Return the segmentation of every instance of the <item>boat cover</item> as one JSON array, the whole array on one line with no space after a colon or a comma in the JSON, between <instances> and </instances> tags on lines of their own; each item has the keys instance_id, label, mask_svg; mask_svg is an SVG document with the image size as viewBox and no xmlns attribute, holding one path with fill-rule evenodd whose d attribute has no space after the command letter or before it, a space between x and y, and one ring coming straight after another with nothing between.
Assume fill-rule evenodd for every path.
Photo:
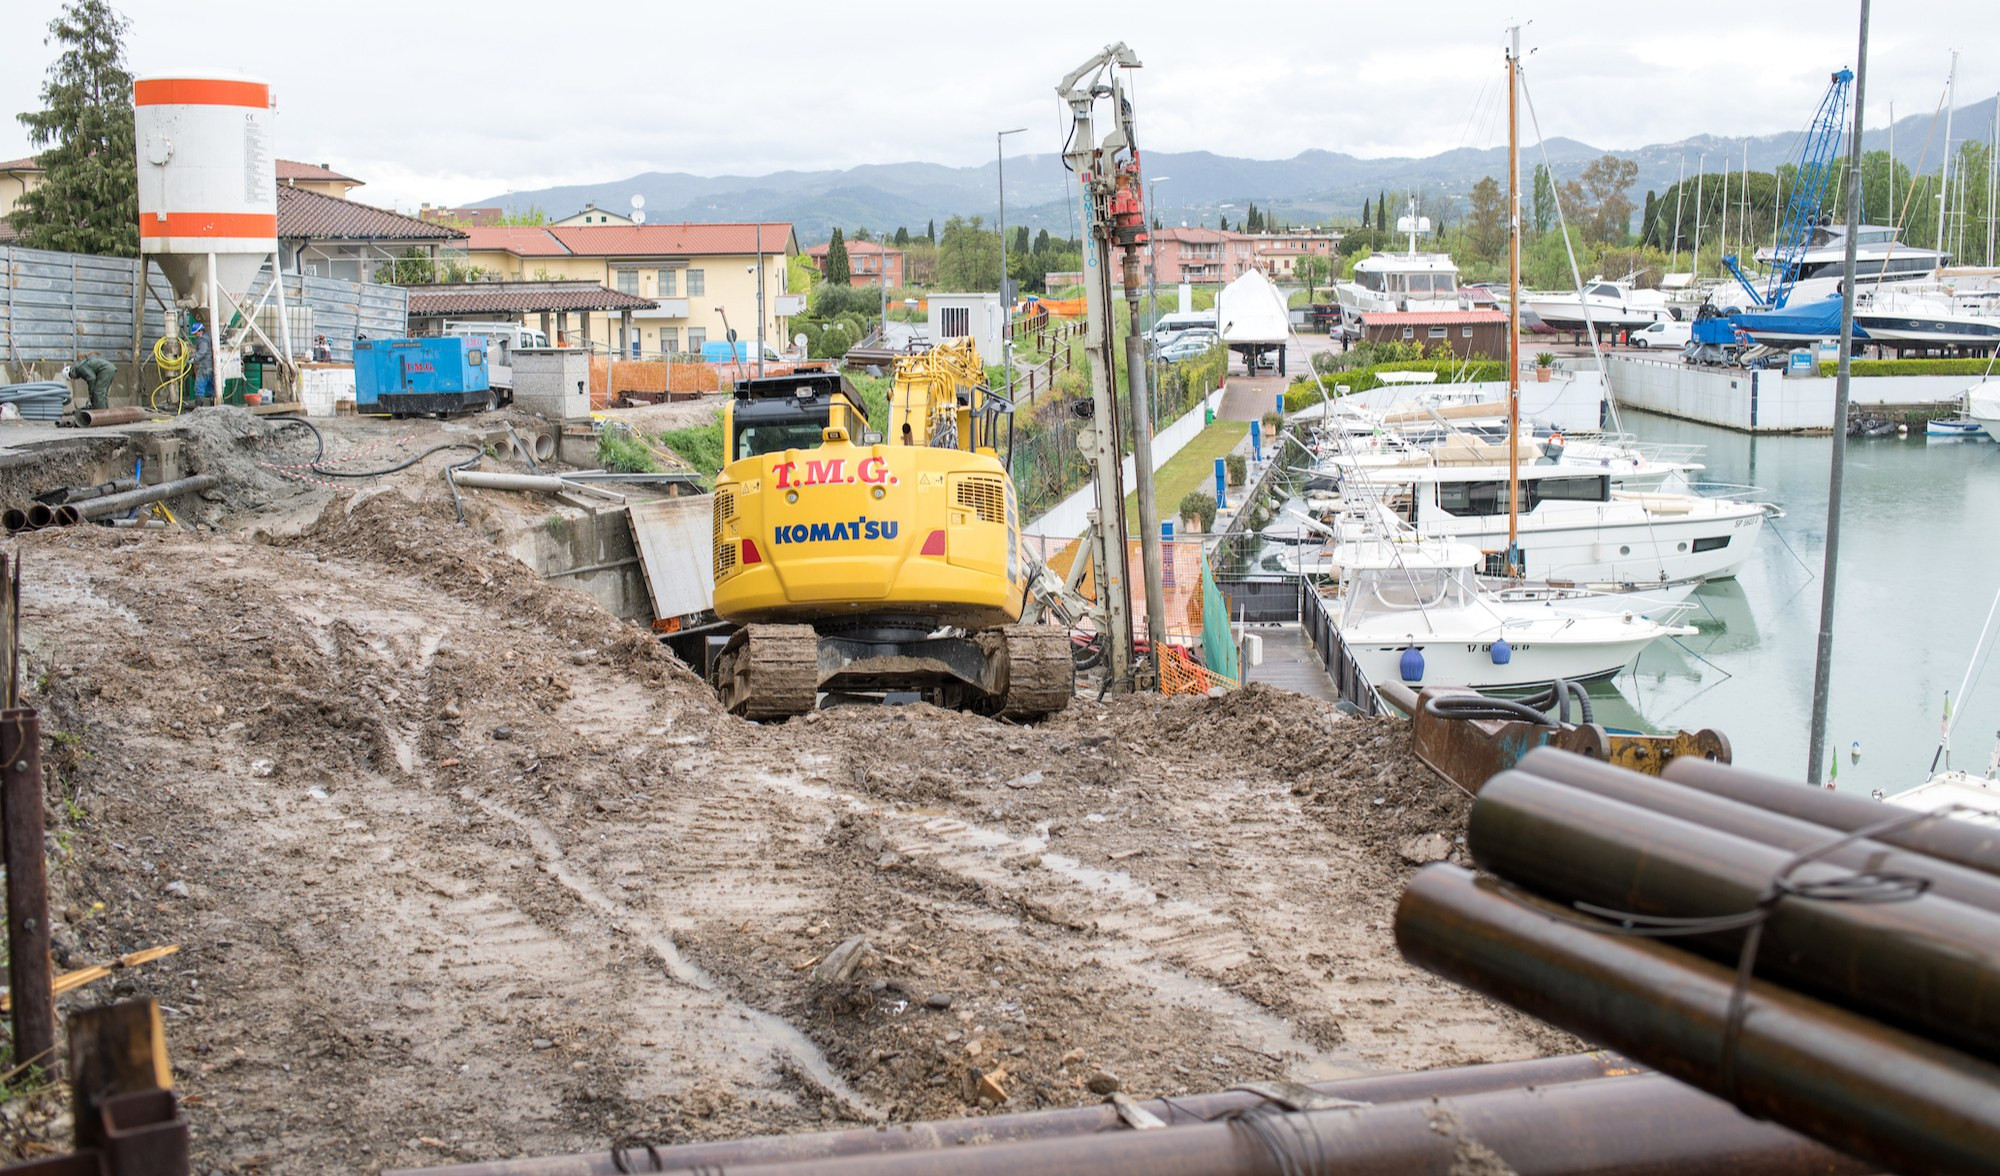
<instances>
[{"instance_id":1,"label":"boat cover","mask_svg":"<svg viewBox=\"0 0 2000 1176\"><path fill-rule=\"evenodd\" d=\"M1282 344L1290 332L1285 298L1260 271L1250 270L1224 288L1218 296L1217 311L1223 342L1227 344L1252 343Z\"/></svg>"}]
</instances>

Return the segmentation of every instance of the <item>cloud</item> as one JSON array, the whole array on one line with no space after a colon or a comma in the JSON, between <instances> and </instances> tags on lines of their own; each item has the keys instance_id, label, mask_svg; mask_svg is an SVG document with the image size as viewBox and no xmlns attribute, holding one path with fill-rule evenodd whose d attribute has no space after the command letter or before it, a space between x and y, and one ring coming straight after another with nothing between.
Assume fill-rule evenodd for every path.
<instances>
[{"instance_id":1,"label":"cloud","mask_svg":"<svg viewBox=\"0 0 2000 1176\"><path fill-rule=\"evenodd\" d=\"M456 202L511 189L608 180L648 171L749 175L914 160L969 166L992 159L996 129L1028 126L1007 148L1020 154L1058 152L1067 126L1053 90L1060 77L1110 40L1127 39L1147 65L1132 78L1142 148L1277 159L1315 148L1365 156L1422 155L1461 146L1490 147L1504 132L1503 11L1482 0L1431 2L1416 22L1408 5L1341 5L1288 9L1278 22L1239 20L1240 11L1178 0L1131 8L1002 9L944 21L933 8L871 0L836 5L780 0L724 5L619 5L576 13L527 0L490 0L472 9L346 0L333 24L324 8L224 0L190 4L127 0L129 59L139 72L224 70L272 78L280 95L279 152L330 163L370 181L363 193L379 203ZM1592 0L1543 0L1522 38L1541 131L1617 150L1706 132L1737 136L1803 129L1833 68L1852 63L1856 35L1850 6L1810 0L1774 0L1729 10L1725 39L1663 10L1649 28ZM1972 49L2000 35L2000 5L1901 0L1891 20L1880 5L1871 44L1870 122L1935 107L1946 67L1940 27ZM0 105L34 109L48 51L38 48L56 0L18 0L0 12L0 40L17 48L0 82ZM1968 54L1961 66L1961 105L2000 87L2000 64ZM26 139L0 137L0 156L26 152Z\"/></svg>"}]
</instances>

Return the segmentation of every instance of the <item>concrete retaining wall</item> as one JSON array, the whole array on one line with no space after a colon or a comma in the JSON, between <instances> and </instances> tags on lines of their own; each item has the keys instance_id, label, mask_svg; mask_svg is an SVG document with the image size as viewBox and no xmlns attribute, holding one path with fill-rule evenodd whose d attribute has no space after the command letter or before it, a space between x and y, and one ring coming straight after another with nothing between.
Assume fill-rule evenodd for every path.
<instances>
[{"instance_id":1,"label":"concrete retaining wall","mask_svg":"<svg viewBox=\"0 0 2000 1176\"><path fill-rule=\"evenodd\" d=\"M1787 377L1781 371L1699 367L1668 360L1617 355L1608 358L1613 393L1620 405L1748 432L1832 432L1837 380L1831 377ZM1860 376L1850 381L1850 401L1855 407L1869 409L1896 408L1950 410L1959 403L1966 388L1978 380L1975 376Z\"/></svg>"},{"instance_id":2,"label":"concrete retaining wall","mask_svg":"<svg viewBox=\"0 0 2000 1176\"><path fill-rule=\"evenodd\" d=\"M579 589L596 599L619 617L647 622L652 620L651 605L624 508L591 513L557 505L541 522L506 537L504 548L554 585Z\"/></svg>"}]
</instances>

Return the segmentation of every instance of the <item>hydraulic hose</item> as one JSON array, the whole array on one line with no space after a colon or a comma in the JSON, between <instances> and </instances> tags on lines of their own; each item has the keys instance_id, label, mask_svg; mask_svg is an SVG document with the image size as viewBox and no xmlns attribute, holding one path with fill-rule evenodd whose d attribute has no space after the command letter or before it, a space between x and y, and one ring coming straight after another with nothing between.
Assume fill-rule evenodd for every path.
<instances>
[{"instance_id":1,"label":"hydraulic hose","mask_svg":"<svg viewBox=\"0 0 2000 1176\"><path fill-rule=\"evenodd\" d=\"M171 384L175 389L173 415L179 415L183 410L185 398L180 391L180 385L192 362L191 351L185 341L177 335L163 335L152 348L154 364L164 377L149 396L149 404L154 412L168 412L160 406L160 396Z\"/></svg>"},{"instance_id":2,"label":"hydraulic hose","mask_svg":"<svg viewBox=\"0 0 2000 1176\"><path fill-rule=\"evenodd\" d=\"M1426 711L1435 717L1453 719L1486 719L1530 722L1539 725L1567 725L1570 720L1570 701L1576 700L1581 723L1594 722L1594 713L1587 691L1580 683L1556 679L1546 691L1516 699L1501 698L1483 695L1451 695L1430 697L1424 704ZM1552 707L1557 711L1553 722L1547 713Z\"/></svg>"}]
</instances>

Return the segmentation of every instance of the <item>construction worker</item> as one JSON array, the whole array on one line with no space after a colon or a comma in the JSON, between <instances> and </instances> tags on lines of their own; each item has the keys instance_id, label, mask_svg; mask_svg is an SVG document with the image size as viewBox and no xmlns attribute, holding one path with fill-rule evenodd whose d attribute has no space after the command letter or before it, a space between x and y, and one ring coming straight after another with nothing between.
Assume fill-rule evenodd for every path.
<instances>
[{"instance_id":1,"label":"construction worker","mask_svg":"<svg viewBox=\"0 0 2000 1176\"><path fill-rule=\"evenodd\" d=\"M91 354L69 368L66 374L71 380L82 380L87 384L90 407L94 409L108 408L108 393L116 373L115 366L105 358Z\"/></svg>"},{"instance_id":2,"label":"construction worker","mask_svg":"<svg viewBox=\"0 0 2000 1176\"><path fill-rule=\"evenodd\" d=\"M193 347L192 369L195 377L194 392L195 399L199 400L212 396L216 390L213 375L213 359L212 342L201 321L194 321L190 328Z\"/></svg>"}]
</instances>

